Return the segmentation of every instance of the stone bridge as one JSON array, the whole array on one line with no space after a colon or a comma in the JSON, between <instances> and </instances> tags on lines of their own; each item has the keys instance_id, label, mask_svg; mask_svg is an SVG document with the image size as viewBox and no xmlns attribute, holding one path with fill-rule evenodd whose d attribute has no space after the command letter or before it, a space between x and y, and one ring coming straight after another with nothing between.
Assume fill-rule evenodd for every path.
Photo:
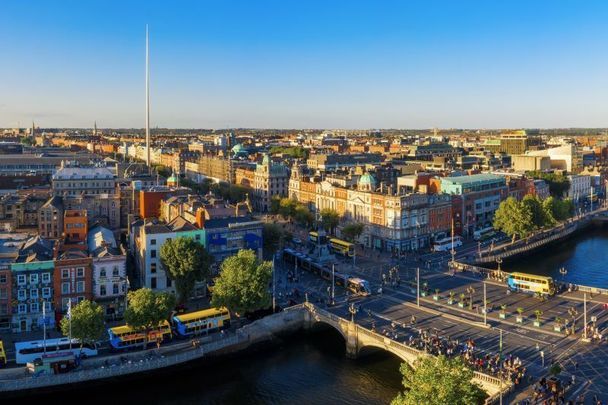
<instances>
[{"instance_id":1,"label":"stone bridge","mask_svg":"<svg viewBox=\"0 0 608 405\"><path fill-rule=\"evenodd\" d=\"M354 358L358 357L364 348L377 348L390 352L409 364L413 365L416 360L424 356L430 356L430 354L408 346L365 328L349 320L342 318L316 306L310 303L305 303L302 307L306 309L304 317L304 326L309 328L318 323L324 323L336 329L345 338L347 356ZM475 372L474 381L480 384L491 397L485 403L493 403L497 398L502 388L503 393L509 392L512 388L512 384L506 380L501 383L500 379L480 372Z\"/></svg>"}]
</instances>

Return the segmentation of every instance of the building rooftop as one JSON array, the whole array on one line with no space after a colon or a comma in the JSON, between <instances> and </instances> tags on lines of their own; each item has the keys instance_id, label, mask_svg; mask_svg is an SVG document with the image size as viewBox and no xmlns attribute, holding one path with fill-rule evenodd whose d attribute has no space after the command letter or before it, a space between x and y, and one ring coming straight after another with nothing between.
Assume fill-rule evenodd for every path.
<instances>
[{"instance_id":1,"label":"building rooftop","mask_svg":"<svg viewBox=\"0 0 608 405\"><path fill-rule=\"evenodd\" d=\"M249 222L259 222L261 225L261 222L254 219L254 218L247 216L243 216L241 217L232 217L211 219L205 221L204 226L205 229L224 228L228 228L230 224L241 224Z\"/></svg>"},{"instance_id":2,"label":"building rooftop","mask_svg":"<svg viewBox=\"0 0 608 405\"><path fill-rule=\"evenodd\" d=\"M454 184L458 184L464 186L482 182L499 181L505 181L504 177L498 175L490 174L476 174L472 175L449 177L442 177L440 182L450 182Z\"/></svg>"},{"instance_id":3,"label":"building rooftop","mask_svg":"<svg viewBox=\"0 0 608 405\"><path fill-rule=\"evenodd\" d=\"M62 167L52 176L53 180L60 180L83 179L113 179L114 177L113 173L107 168L103 167Z\"/></svg>"}]
</instances>

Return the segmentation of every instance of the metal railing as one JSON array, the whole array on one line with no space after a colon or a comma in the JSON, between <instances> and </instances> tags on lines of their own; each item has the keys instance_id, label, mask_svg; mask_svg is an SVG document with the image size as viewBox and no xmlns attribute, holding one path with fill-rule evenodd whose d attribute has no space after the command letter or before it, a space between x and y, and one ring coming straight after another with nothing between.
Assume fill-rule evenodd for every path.
<instances>
[{"instance_id":1,"label":"metal railing","mask_svg":"<svg viewBox=\"0 0 608 405\"><path fill-rule=\"evenodd\" d=\"M142 353L140 357L124 363L79 370L63 374L28 375L23 378L0 381L0 391L13 391L33 389L43 387L78 383L91 380L102 379L151 370L160 369L168 367L198 359L230 346L245 342L248 338L238 334L212 342L191 349L182 353L162 355L154 352ZM154 353L153 357L148 357Z\"/></svg>"}]
</instances>

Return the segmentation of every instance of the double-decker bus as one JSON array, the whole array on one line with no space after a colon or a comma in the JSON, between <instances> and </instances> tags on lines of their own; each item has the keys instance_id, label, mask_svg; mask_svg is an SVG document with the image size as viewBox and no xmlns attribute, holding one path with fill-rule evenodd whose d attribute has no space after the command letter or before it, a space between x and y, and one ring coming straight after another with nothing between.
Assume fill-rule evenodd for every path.
<instances>
[{"instance_id":1,"label":"double-decker bus","mask_svg":"<svg viewBox=\"0 0 608 405\"><path fill-rule=\"evenodd\" d=\"M545 276L540 276L523 273L515 272L507 276L507 284L510 289L516 291L530 292L531 293L546 295L553 295L555 292L555 286L551 277Z\"/></svg>"},{"instance_id":2,"label":"double-decker bus","mask_svg":"<svg viewBox=\"0 0 608 405\"><path fill-rule=\"evenodd\" d=\"M331 282L332 278L333 278L335 285L344 287L355 294L364 295L371 295L371 289L368 281L357 277L353 277L349 275L335 271L332 272L331 268L316 262L310 257L304 254L295 251L291 249L283 249L283 258L286 262L317 275Z\"/></svg>"},{"instance_id":3,"label":"double-decker bus","mask_svg":"<svg viewBox=\"0 0 608 405\"><path fill-rule=\"evenodd\" d=\"M72 338L70 346L70 339L66 337L61 338L32 341L18 342L15 343L16 358L16 364L24 364L34 362L34 360L41 359L44 354L71 353L75 356L86 357L96 356L98 352L96 345L86 343L82 345L82 350L80 341Z\"/></svg>"},{"instance_id":4,"label":"double-decker bus","mask_svg":"<svg viewBox=\"0 0 608 405\"><path fill-rule=\"evenodd\" d=\"M173 316L172 320L174 325L175 331L178 337L185 338L205 333L206 334L224 329L230 327L230 312L225 308L212 308L190 313Z\"/></svg>"},{"instance_id":5,"label":"double-decker bus","mask_svg":"<svg viewBox=\"0 0 608 405\"><path fill-rule=\"evenodd\" d=\"M452 245L455 248L462 246L463 242L461 236L454 236L453 241L451 237L447 237L442 239L436 240L433 245L433 250L437 252L449 251L452 249Z\"/></svg>"},{"instance_id":6,"label":"double-decker bus","mask_svg":"<svg viewBox=\"0 0 608 405\"><path fill-rule=\"evenodd\" d=\"M338 254L348 257L353 257L355 253L355 248L354 244L337 238L329 238L329 244L332 251ZM314 244L317 244L319 240L318 232L312 230L309 234L309 241Z\"/></svg>"},{"instance_id":7,"label":"double-decker bus","mask_svg":"<svg viewBox=\"0 0 608 405\"><path fill-rule=\"evenodd\" d=\"M355 253L355 249L354 244L346 241L335 238L332 238L329 240L332 251L333 251L343 256L349 257L353 257Z\"/></svg>"},{"instance_id":8,"label":"double-decker bus","mask_svg":"<svg viewBox=\"0 0 608 405\"><path fill-rule=\"evenodd\" d=\"M148 331L147 338L144 330L136 330L127 325L110 328L108 329L109 341L112 349L119 350L129 350L129 349L146 347L148 345L169 340L172 338L172 332L171 327L168 321L163 321L158 328Z\"/></svg>"},{"instance_id":9,"label":"double-decker bus","mask_svg":"<svg viewBox=\"0 0 608 405\"><path fill-rule=\"evenodd\" d=\"M1 341L0 339L0 368L5 367L7 362L6 352L5 352L2 339Z\"/></svg>"}]
</instances>

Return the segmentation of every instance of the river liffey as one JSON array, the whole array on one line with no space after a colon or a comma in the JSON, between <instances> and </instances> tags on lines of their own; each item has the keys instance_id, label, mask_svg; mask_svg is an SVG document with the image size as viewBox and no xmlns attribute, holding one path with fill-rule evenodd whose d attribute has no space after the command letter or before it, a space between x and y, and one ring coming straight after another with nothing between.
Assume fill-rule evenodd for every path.
<instances>
[{"instance_id":1,"label":"river liffey","mask_svg":"<svg viewBox=\"0 0 608 405\"><path fill-rule=\"evenodd\" d=\"M530 255L514 259L503 264L502 268L506 271L518 271L540 275L551 275L555 280L603 288L608 288L608 226L592 226L577 233L566 240L552 244ZM568 271L564 277L560 272L561 267Z\"/></svg>"},{"instance_id":2,"label":"river liffey","mask_svg":"<svg viewBox=\"0 0 608 405\"><path fill-rule=\"evenodd\" d=\"M204 364L182 371L177 370L169 375L154 375L126 383L115 381L89 389L63 392L44 396L45 401L61 400L62 403L127 404L317 404L388 404L401 388L401 378L399 372L400 361L390 354L383 352L372 353L357 360L350 360L344 356L345 345L342 337L334 331L323 330L313 333L289 338L282 344L237 357L231 356L210 364Z\"/></svg>"}]
</instances>

